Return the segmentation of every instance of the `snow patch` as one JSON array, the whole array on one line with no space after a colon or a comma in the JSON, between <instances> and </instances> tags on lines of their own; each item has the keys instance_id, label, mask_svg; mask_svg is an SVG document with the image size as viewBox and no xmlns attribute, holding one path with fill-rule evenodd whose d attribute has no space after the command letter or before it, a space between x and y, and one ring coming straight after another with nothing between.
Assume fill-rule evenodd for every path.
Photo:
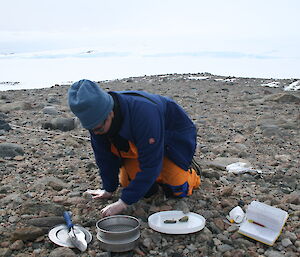
<instances>
[{"instance_id":1,"label":"snow patch","mask_svg":"<svg viewBox=\"0 0 300 257\"><path fill-rule=\"evenodd\" d=\"M266 87L278 88L280 86L280 82L273 81L273 82L262 84L261 85L261 86Z\"/></svg>"},{"instance_id":2,"label":"snow patch","mask_svg":"<svg viewBox=\"0 0 300 257\"><path fill-rule=\"evenodd\" d=\"M284 91L295 91L300 90L300 80L296 81L292 83L284 88Z\"/></svg>"},{"instance_id":3,"label":"snow patch","mask_svg":"<svg viewBox=\"0 0 300 257\"><path fill-rule=\"evenodd\" d=\"M195 77L191 76L192 77L188 77L187 79L196 80L205 80L210 78L211 77L203 76L199 76Z\"/></svg>"},{"instance_id":4,"label":"snow patch","mask_svg":"<svg viewBox=\"0 0 300 257\"><path fill-rule=\"evenodd\" d=\"M213 80L218 81L229 82L233 82L237 79L235 78L229 78L227 79L217 78Z\"/></svg>"}]
</instances>

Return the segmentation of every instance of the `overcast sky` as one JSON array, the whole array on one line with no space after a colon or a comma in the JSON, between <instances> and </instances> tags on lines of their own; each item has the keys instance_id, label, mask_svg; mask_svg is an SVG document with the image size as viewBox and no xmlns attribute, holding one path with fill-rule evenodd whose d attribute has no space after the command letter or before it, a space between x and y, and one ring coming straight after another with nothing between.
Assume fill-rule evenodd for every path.
<instances>
[{"instance_id":1,"label":"overcast sky","mask_svg":"<svg viewBox=\"0 0 300 257\"><path fill-rule=\"evenodd\" d=\"M286 78L291 77L300 77L300 31L299 26L300 0L0 0L1 13L0 18L0 81L50 80L67 81L84 77L96 80L118 78L135 75L172 73L197 72L207 71L212 73L245 76Z\"/></svg>"},{"instance_id":2,"label":"overcast sky","mask_svg":"<svg viewBox=\"0 0 300 257\"><path fill-rule=\"evenodd\" d=\"M14 51L27 51L88 46L96 46L125 48L131 45L138 46L143 50L150 48L159 48L163 51L173 47L178 51L188 49L202 51L242 51L252 53L257 51L261 54L272 53L288 50L297 51L300 41L299 19L300 1L296 0L190 0L42 0L0 0L1 4L0 29L0 53ZM300 56L299 52L293 54Z\"/></svg>"},{"instance_id":3,"label":"overcast sky","mask_svg":"<svg viewBox=\"0 0 300 257\"><path fill-rule=\"evenodd\" d=\"M190 32L197 32L201 31L208 32L214 31L218 33L236 33L241 29L250 34L262 35L267 32L271 34L283 33L285 35L295 34L299 20L300 2L296 0L214 0L207 1L195 0L82 0L46 0L42 1L36 0L1 0L1 9L0 26L1 30L22 30L59 31L80 31L89 30L110 33L129 32L156 33L168 32L175 33L184 29Z\"/></svg>"}]
</instances>

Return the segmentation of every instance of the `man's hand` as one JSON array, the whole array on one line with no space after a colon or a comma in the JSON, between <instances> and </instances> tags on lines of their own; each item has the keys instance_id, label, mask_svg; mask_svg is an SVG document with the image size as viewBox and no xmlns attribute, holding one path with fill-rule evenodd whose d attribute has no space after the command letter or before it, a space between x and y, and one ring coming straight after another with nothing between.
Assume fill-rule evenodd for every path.
<instances>
[{"instance_id":1,"label":"man's hand","mask_svg":"<svg viewBox=\"0 0 300 257\"><path fill-rule=\"evenodd\" d=\"M87 190L86 193L91 194L93 199L99 198L102 199L107 199L112 197L112 193L110 192L105 191L107 190L98 189L96 190Z\"/></svg>"},{"instance_id":2,"label":"man's hand","mask_svg":"<svg viewBox=\"0 0 300 257\"><path fill-rule=\"evenodd\" d=\"M118 201L107 206L100 211L100 212L103 218L104 217L118 214L127 208L127 204L125 204L120 198Z\"/></svg>"}]
</instances>

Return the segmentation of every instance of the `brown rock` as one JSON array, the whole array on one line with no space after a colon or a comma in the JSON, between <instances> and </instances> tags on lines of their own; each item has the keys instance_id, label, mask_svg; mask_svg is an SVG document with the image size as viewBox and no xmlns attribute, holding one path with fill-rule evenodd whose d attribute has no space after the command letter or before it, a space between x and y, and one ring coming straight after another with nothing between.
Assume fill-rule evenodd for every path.
<instances>
[{"instance_id":1,"label":"brown rock","mask_svg":"<svg viewBox=\"0 0 300 257\"><path fill-rule=\"evenodd\" d=\"M298 192L294 192L285 197L284 201L288 203L299 205L300 203L300 193Z\"/></svg>"},{"instance_id":2,"label":"brown rock","mask_svg":"<svg viewBox=\"0 0 300 257\"><path fill-rule=\"evenodd\" d=\"M11 244L9 248L12 250L19 250L23 248L24 246L24 242L21 240L17 240Z\"/></svg>"},{"instance_id":3,"label":"brown rock","mask_svg":"<svg viewBox=\"0 0 300 257\"><path fill-rule=\"evenodd\" d=\"M221 189L220 195L223 196L228 196L232 195L233 189L233 187L225 187Z\"/></svg>"},{"instance_id":4,"label":"brown rock","mask_svg":"<svg viewBox=\"0 0 300 257\"><path fill-rule=\"evenodd\" d=\"M246 138L242 135L236 135L235 137L234 135L233 142L238 143L242 143L246 141Z\"/></svg>"},{"instance_id":5,"label":"brown rock","mask_svg":"<svg viewBox=\"0 0 300 257\"><path fill-rule=\"evenodd\" d=\"M52 200L55 204L56 203L62 204L67 201L68 197L66 196L54 196Z\"/></svg>"},{"instance_id":6,"label":"brown rock","mask_svg":"<svg viewBox=\"0 0 300 257\"><path fill-rule=\"evenodd\" d=\"M259 255L256 251L256 249L248 249L247 254L252 257L258 257Z\"/></svg>"},{"instance_id":7,"label":"brown rock","mask_svg":"<svg viewBox=\"0 0 300 257\"><path fill-rule=\"evenodd\" d=\"M18 155L13 158L13 159L17 161L21 161L25 159L25 157L23 156Z\"/></svg>"},{"instance_id":8,"label":"brown rock","mask_svg":"<svg viewBox=\"0 0 300 257\"><path fill-rule=\"evenodd\" d=\"M43 211L49 216L51 214L55 215L53 216L58 216L62 215L63 211L65 210L64 206L63 206L53 203L46 202L46 203L38 201L29 200L22 205L21 212L24 214L38 214Z\"/></svg>"},{"instance_id":9,"label":"brown rock","mask_svg":"<svg viewBox=\"0 0 300 257\"><path fill-rule=\"evenodd\" d=\"M293 103L300 104L300 98L291 94L287 93L278 93L280 94L272 95L271 96L267 98L267 100L274 101L280 103Z\"/></svg>"},{"instance_id":10,"label":"brown rock","mask_svg":"<svg viewBox=\"0 0 300 257\"><path fill-rule=\"evenodd\" d=\"M219 229L224 230L225 229L225 225L223 220L221 219L223 218L216 218L213 220L215 224Z\"/></svg>"},{"instance_id":11,"label":"brown rock","mask_svg":"<svg viewBox=\"0 0 300 257\"><path fill-rule=\"evenodd\" d=\"M5 241L0 243L0 247L5 248L9 247L10 244L12 244L8 241Z\"/></svg>"},{"instance_id":12,"label":"brown rock","mask_svg":"<svg viewBox=\"0 0 300 257\"><path fill-rule=\"evenodd\" d=\"M156 206L151 206L149 210L150 213L154 212L152 213L156 212L159 212L160 211L160 207Z\"/></svg>"},{"instance_id":13,"label":"brown rock","mask_svg":"<svg viewBox=\"0 0 300 257\"><path fill-rule=\"evenodd\" d=\"M24 222L26 222L26 224L37 227L52 227L59 224L64 224L64 218L61 216L49 216L51 217L45 216L47 217L34 218Z\"/></svg>"},{"instance_id":14,"label":"brown rock","mask_svg":"<svg viewBox=\"0 0 300 257\"><path fill-rule=\"evenodd\" d=\"M231 252L231 256L234 257L244 257L245 255L244 256L244 251L242 250L235 250Z\"/></svg>"},{"instance_id":15,"label":"brown rock","mask_svg":"<svg viewBox=\"0 0 300 257\"><path fill-rule=\"evenodd\" d=\"M41 236L44 234L44 231L40 228L35 227L31 226L30 227L26 227L17 229L13 232L12 236L12 240L17 240L32 241Z\"/></svg>"},{"instance_id":16,"label":"brown rock","mask_svg":"<svg viewBox=\"0 0 300 257\"><path fill-rule=\"evenodd\" d=\"M234 240L242 237L242 235L236 231L237 232L235 232L231 235L231 239Z\"/></svg>"},{"instance_id":17,"label":"brown rock","mask_svg":"<svg viewBox=\"0 0 300 257\"><path fill-rule=\"evenodd\" d=\"M232 206L232 203L226 199L223 199L220 204L222 204L220 205L224 208L227 207Z\"/></svg>"},{"instance_id":18,"label":"brown rock","mask_svg":"<svg viewBox=\"0 0 300 257\"><path fill-rule=\"evenodd\" d=\"M3 257L10 257L12 253L12 251L8 248L0 248L0 256Z\"/></svg>"},{"instance_id":19,"label":"brown rock","mask_svg":"<svg viewBox=\"0 0 300 257\"><path fill-rule=\"evenodd\" d=\"M74 257L78 256L69 248L65 247L60 247L55 249L50 253L49 257Z\"/></svg>"},{"instance_id":20,"label":"brown rock","mask_svg":"<svg viewBox=\"0 0 300 257\"><path fill-rule=\"evenodd\" d=\"M160 207L160 211L169 211L173 209L173 207L169 205L163 205Z\"/></svg>"},{"instance_id":21,"label":"brown rock","mask_svg":"<svg viewBox=\"0 0 300 257\"><path fill-rule=\"evenodd\" d=\"M147 217L147 215L146 211L142 208L139 208L134 211L134 215L138 217Z\"/></svg>"},{"instance_id":22,"label":"brown rock","mask_svg":"<svg viewBox=\"0 0 300 257\"><path fill-rule=\"evenodd\" d=\"M88 201L87 200L81 197L71 197L73 198L68 198L68 200L64 203L67 205L73 205L84 204Z\"/></svg>"}]
</instances>

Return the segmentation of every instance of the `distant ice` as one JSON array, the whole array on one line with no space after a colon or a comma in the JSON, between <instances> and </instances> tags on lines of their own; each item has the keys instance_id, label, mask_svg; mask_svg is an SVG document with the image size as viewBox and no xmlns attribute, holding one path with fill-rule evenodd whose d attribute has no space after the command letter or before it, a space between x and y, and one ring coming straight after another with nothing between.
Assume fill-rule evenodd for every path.
<instances>
[{"instance_id":1,"label":"distant ice","mask_svg":"<svg viewBox=\"0 0 300 257\"><path fill-rule=\"evenodd\" d=\"M49 81L24 81L20 82L0 82L0 91L16 90L35 89L48 88L57 84L62 85L69 85L73 82L67 82Z\"/></svg>"},{"instance_id":2,"label":"distant ice","mask_svg":"<svg viewBox=\"0 0 300 257\"><path fill-rule=\"evenodd\" d=\"M297 77L298 71L298 59L288 59L284 65L278 65L278 59L225 58L221 57L178 55L155 57L148 57L141 51L132 49L132 47L115 50L113 46L106 48L85 48L67 49L18 53L17 51L6 54L0 54L0 91L9 90L40 88L50 87L56 84L65 84L65 81L76 81L84 78L96 81L101 81L149 75L168 74L185 74L183 78L194 80L206 80L211 78L211 76L206 76L205 72L216 74L223 77L219 81L232 83L236 79L230 77L234 77L279 78ZM279 87L278 82L273 82L261 86ZM300 84L292 84L287 90L296 90ZM295 85L295 89L288 89L293 87Z\"/></svg>"},{"instance_id":3,"label":"distant ice","mask_svg":"<svg viewBox=\"0 0 300 257\"><path fill-rule=\"evenodd\" d=\"M119 51L113 51L109 49L104 50L100 48L99 49L95 49L77 48L74 48L70 49L53 50L45 51L40 51L32 52L18 53L0 54L0 59L50 59L73 58L87 58L108 57L124 57L130 55L130 53L129 52Z\"/></svg>"}]
</instances>

